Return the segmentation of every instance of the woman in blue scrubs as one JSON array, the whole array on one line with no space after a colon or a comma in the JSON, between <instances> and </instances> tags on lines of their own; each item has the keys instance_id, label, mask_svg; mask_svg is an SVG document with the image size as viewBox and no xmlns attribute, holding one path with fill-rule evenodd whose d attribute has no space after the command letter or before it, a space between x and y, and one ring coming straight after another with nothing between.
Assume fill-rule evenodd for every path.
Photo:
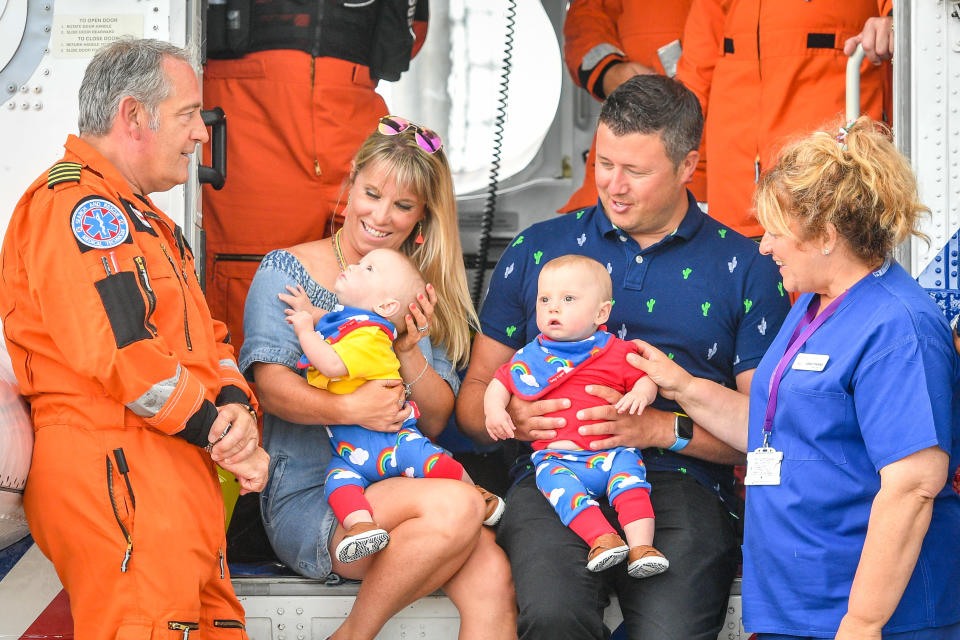
<instances>
[{"instance_id":1,"label":"woman in blue scrubs","mask_svg":"<svg viewBox=\"0 0 960 640\"><path fill-rule=\"evenodd\" d=\"M759 248L779 265L785 290L802 293L755 373L749 404L738 394L711 381L692 377L647 343L630 362L650 374L665 396L674 398L698 424L748 454L743 571L744 627L764 640L806 638L932 640L960 638L960 601L955 590L960 574L960 499L948 483L960 461L960 404L953 390L960 389L960 366L945 319L917 282L890 257L895 246L916 231L919 217L928 210L918 200L916 183L908 164L890 142L887 130L863 117L837 134L819 132L786 148L775 167L761 179L756 196L757 216L766 231Z\"/></svg>"}]
</instances>

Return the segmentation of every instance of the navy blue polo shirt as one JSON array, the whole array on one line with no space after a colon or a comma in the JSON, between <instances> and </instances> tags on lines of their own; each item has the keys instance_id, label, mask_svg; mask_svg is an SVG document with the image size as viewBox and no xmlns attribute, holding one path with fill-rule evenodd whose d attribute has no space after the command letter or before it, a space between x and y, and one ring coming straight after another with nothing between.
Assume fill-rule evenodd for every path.
<instances>
[{"instance_id":1,"label":"navy blue polo shirt","mask_svg":"<svg viewBox=\"0 0 960 640\"><path fill-rule=\"evenodd\" d=\"M537 281L541 267L552 259L569 253L590 256L605 265L612 278L614 303L607 329L623 339L642 338L665 352L692 374L736 389L736 374L755 368L787 315L790 303L773 260L760 254L756 243L703 214L688 191L688 211L676 231L646 249L611 223L601 205L534 224L516 237L497 263L480 315L482 333L516 350L538 335L536 323ZM666 450L649 449L642 452L648 469L679 471L689 474L726 499L733 480L730 466L717 465ZM676 403L658 396L652 407L667 411L680 411Z\"/></svg>"}]
</instances>

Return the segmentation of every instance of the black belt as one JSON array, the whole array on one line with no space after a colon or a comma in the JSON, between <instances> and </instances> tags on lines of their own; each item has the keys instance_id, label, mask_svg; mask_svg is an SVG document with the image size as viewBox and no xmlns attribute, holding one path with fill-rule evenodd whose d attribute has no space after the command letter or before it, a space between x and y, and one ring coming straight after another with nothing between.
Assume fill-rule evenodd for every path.
<instances>
[{"instance_id":1,"label":"black belt","mask_svg":"<svg viewBox=\"0 0 960 640\"><path fill-rule=\"evenodd\" d=\"M807 48L812 49L832 49L836 48L836 34L832 33L807 33ZM723 48L724 54L731 54L735 53L735 47L733 38L724 37Z\"/></svg>"}]
</instances>

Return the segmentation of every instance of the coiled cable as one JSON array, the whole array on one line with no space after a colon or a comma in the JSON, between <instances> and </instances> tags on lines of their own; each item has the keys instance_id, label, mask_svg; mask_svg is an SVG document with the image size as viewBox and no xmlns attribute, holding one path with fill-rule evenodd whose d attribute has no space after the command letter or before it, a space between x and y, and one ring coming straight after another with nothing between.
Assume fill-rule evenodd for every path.
<instances>
[{"instance_id":1,"label":"coiled cable","mask_svg":"<svg viewBox=\"0 0 960 640\"><path fill-rule=\"evenodd\" d=\"M501 159L502 143L508 96L509 81L512 64L512 54L515 28L516 0L507 0L506 23L506 33L504 43L504 53L501 69L496 114L493 127L493 151L485 203L481 218L479 239L476 257L472 297L475 307L479 308L484 291L484 283L490 240L496 208L497 192Z\"/></svg>"}]
</instances>

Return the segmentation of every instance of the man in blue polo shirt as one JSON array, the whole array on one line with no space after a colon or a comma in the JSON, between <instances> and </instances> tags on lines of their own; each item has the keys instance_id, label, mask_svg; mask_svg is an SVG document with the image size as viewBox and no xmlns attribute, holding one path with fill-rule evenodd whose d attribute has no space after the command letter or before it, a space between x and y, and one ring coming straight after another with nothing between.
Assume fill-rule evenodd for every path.
<instances>
[{"instance_id":1,"label":"man in blue polo shirt","mask_svg":"<svg viewBox=\"0 0 960 640\"><path fill-rule=\"evenodd\" d=\"M748 394L754 369L790 308L774 262L759 254L756 244L703 214L686 188L696 167L703 119L698 100L682 84L660 75L634 77L615 90L604 103L598 124L596 176L599 205L531 226L516 237L495 268L481 315L482 334L477 335L456 409L459 426L478 442L487 442L481 398L496 369L536 335L536 292L539 269L551 259L566 254L585 254L605 264L614 284L614 303L607 329L624 339L643 338L666 352L688 371ZM630 639L714 640L721 629L729 590L737 568L739 543L732 517L732 468L744 458L683 416L674 402L660 397L639 416L619 415L611 405L620 397L610 389L599 387L586 390L611 404L580 411L579 419L599 422L581 427L583 433L611 435L596 447L632 446L643 449L656 519L655 545L671 560L668 572L645 580L631 579L621 565L595 575L584 568L585 543L562 523L536 487L530 466L521 459L497 539L510 556L520 611L520 639L603 639L602 609L609 593L617 594ZM552 437L560 419L544 416L565 406L562 399L527 403L514 397L509 407L520 441ZM615 513L601 503L613 523Z\"/></svg>"}]
</instances>

